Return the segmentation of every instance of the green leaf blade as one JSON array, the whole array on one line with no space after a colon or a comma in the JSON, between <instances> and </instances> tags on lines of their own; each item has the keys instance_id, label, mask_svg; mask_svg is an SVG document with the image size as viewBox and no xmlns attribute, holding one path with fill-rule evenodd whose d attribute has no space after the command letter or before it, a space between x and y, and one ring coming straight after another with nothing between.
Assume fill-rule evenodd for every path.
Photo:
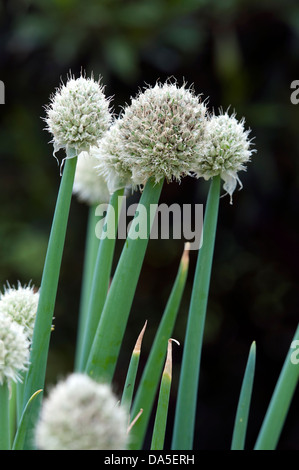
<instances>
[{"instance_id":1,"label":"green leaf blade","mask_svg":"<svg viewBox=\"0 0 299 470\"><path fill-rule=\"evenodd\" d=\"M140 356L141 348L142 341L145 330L146 329L147 321L146 321L144 326L139 335L133 351L131 357L129 366L126 378L124 387L121 401L121 405L126 406L129 411L131 407L134 389L138 368Z\"/></svg>"},{"instance_id":2,"label":"green leaf blade","mask_svg":"<svg viewBox=\"0 0 299 470\"><path fill-rule=\"evenodd\" d=\"M30 414L32 409L32 405L37 396L43 391L41 390L37 390L30 398L27 403L22 414L17 430L13 445L13 450L23 450L26 437L27 437L28 431L28 426L30 422L31 417Z\"/></svg>"},{"instance_id":3,"label":"green leaf blade","mask_svg":"<svg viewBox=\"0 0 299 470\"><path fill-rule=\"evenodd\" d=\"M245 441L248 421L249 412L251 400L254 376L255 371L256 355L256 345L254 341L251 346L243 380L238 404L234 427L231 448L231 450L244 450Z\"/></svg>"},{"instance_id":4,"label":"green leaf blade","mask_svg":"<svg viewBox=\"0 0 299 470\"><path fill-rule=\"evenodd\" d=\"M274 450L276 447L279 440L292 399L299 380L299 361L297 361L294 353L291 347L286 357L276 385L258 436L254 449L257 450ZM292 342L293 343L298 344L299 338L299 323Z\"/></svg>"}]
</instances>

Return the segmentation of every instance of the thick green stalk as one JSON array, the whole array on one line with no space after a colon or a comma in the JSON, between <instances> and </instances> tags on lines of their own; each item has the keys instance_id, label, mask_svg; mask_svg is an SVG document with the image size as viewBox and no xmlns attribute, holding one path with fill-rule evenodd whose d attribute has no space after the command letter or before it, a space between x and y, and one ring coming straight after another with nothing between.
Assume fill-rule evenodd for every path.
<instances>
[{"instance_id":1,"label":"thick green stalk","mask_svg":"<svg viewBox=\"0 0 299 470\"><path fill-rule=\"evenodd\" d=\"M24 390L23 407L25 407L29 399L36 391L44 388L48 352L55 304L60 271L65 239L75 173L76 167L77 157L66 159L58 195L48 246L41 283L39 301L35 323L31 348L30 363ZM31 409L37 413L41 395L40 394ZM28 438L31 431L29 426L28 433ZM32 421L32 426L34 426L35 417Z\"/></svg>"},{"instance_id":2,"label":"thick green stalk","mask_svg":"<svg viewBox=\"0 0 299 470\"><path fill-rule=\"evenodd\" d=\"M0 386L0 450L10 450L10 427L9 404L9 387L7 381L3 381L5 382Z\"/></svg>"},{"instance_id":3,"label":"thick green stalk","mask_svg":"<svg viewBox=\"0 0 299 470\"><path fill-rule=\"evenodd\" d=\"M131 226L109 290L92 346L85 370L87 374L96 379L104 379L109 382L112 380L126 326L142 266L150 234L152 220L150 212L151 205L157 205L163 185L163 180L156 184L151 178L147 183L144 189Z\"/></svg>"},{"instance_id":4,"label":"thick green stalk","mask_svg":"<svg viewBox=\"0 0 299 470\"><path fill-rule=\"evenodd\" d=\"M212 178L205 213L203 231L203 242L198 254L190 305L185 340L177 401L172 445L172 449L177 450L192 450L196 412L198 386L201 354L210 280L214 248L218 214L220 190L220 176Z\"/></svg>"},{"instance_id":5,"label":"thick green stalk","mask_svg":"<svg viewBox=\"0 0 299 470\"><path fill-rule=\"evenodd\" d=\"M121 401L121 405L126 406L129 411L131 407L132 400L138 368L141 350L141 346L143 337L146 327L147 321L146 322L138 337L132 353L128 370L123 391Z\"/></svg>"},{"instance_id":6,"label":"thick green stalk","mask_svg":"<svg viewBox=\"0 0 299 470\"><path fill-rule=\"evenodd\" d=\"M179 309L185 286L188 273L189 259L188 243L187 242L182 256L176 278L174 283L157 332L144 370L133 402L132 413L132 417L136 416L140 409L143 409L142 414L131 430L131 440L130 449L134 450L138 450L142 448L143 443L150 418L164 363L167 350L168 341L172 334Z\"/></svg>"},{"instance_id":7,"label":"thick green stalk","mask_svg":"<svg viewBox=\"0 0 299 470\"><path fill-rule=\"evenodd\" d=\"M273 394L266 414L254 448L256 450L275 450L282 431L289 408L299 379L299 324L291 345L291 347L287 355Z\"/></svg>"},{"instance_id":8,"label":"thick green stalk","mask_svg":"<svg viewBox=\"0 0 299 470\"><path fill-rule=\"evenodd\" d=\"M75 369L79 371L79 363L82 352L83 342L83 337L87 320L88 306L95 264L100 241L95 232L97 220L95 213L97 203L89 207L88 221L86 238L84 263L83 270L81 294L78 325L77 342L75 354Z\"/></svg>"},{"instance_id":9,"label":"thick green stalk","mask_svg":"<svg viewBox=\"0 0 299 470\"><path fill-rule=\"evenodd\" d=\"M120 204L123 200L124 189L114 191L114 193L111 197L104 223L108 231L111 226L112 237L107 236L101 239L96 257L96 262L94 268L94 273L91 285L90 295L88 301L88 307L87 316L84 328L83 335L82 351L79 360L79 365L78 367L81 372L84 370L90 351L103 308L106 299L110 281L113 258L119 217L121 209Z\"/></svg>"},{"instance_id":10,"label":"thick green stalk","mask_svg":"<svg viewBox=\"0 0 299 470\"><path fill-rule=\"evenodd\" d=\"M243 380L238 404L233 433L231 448L231 450L244 450L248 419L249 412L251 400L253 383L255 370L256 352L256 347L255 342L253 342L250 349L249 355Z\"/></svg>"}]
</instances>

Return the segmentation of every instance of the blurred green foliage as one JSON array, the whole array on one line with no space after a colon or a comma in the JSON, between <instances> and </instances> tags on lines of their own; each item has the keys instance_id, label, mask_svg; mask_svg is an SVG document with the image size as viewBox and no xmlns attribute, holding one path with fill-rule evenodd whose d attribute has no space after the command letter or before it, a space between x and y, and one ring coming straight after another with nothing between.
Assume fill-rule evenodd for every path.
<instances>
[{"instance_id":1,"label":"blurred green foliage","mask_svg":"<svg viewBox=\"0 0 299 470\"><path fill-rule=\"evenodd\" d=\"M5 82L6 104L1 106L0 145L1 170L0 175L0 283L31 280L39 286L51 222L59 184L59 172L42 119L49 96L70 71L77 75L83 70L102 76L109 96L114 95L115 113L145 84L174 75L181 84L184 80L207 98L211 108L228 107L245 117L247 126L251 128L257 152L246 173L240 175L245 188L234 195L234 205L230 206L228 198L221 199L220 211L200 385L197 448L209 448L211 435L218 440L220 450L229 446L243 369L252 339L257 341L257 374L253 392L252 416L249 421L249 444L253 444L298 320L298 163L299 141L298 137L299 107L290 103L290 83L298 78L299 48L299 6L297 1L217 0L86 0L3 0L0 4L0 79ZM73 199L57 301L54 332L49 360L49 382L53 382L57 376L71 370L75 343L87 214L87 207ZM115 387L121 387L131 350L145 319L150 320L144 342L144 362L175 276L184 241L154 241L150 243L133 308ZM161 202L204 203L208 185L187 177L181 184L165 185ZM298 396L280 444L283 449L298 448L299 425L296 416ZM191 253L190 275L177 326L175 338L183 342L196 253ZM179 371L181 352L175 351L174 391ZM224 400L217 408L213 407L220 388ZM228 378L233 385L228 388Z\"/></svg>"}]
</instances>

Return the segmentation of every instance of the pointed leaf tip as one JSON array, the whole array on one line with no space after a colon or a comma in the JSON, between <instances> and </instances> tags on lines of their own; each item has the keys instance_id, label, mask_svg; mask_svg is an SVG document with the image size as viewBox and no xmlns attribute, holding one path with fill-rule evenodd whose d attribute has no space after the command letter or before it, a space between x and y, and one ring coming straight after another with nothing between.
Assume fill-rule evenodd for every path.
<instances>
[{"instance_id":1,"label":"pointed leaf tip","mask_svg":"<svg viewBox=\"0 0 299 470\"><path fill-rule=\"evenodd\" d=\"M164 369L163 374L167 374L170 378L172 375L172 342L174 342L179 345L181 344L176 340L171 338L168 341L167 357L166 360Z\"/></svg>"},{"instance_id":2,"label":"pointed leaf tip","mask_svg":"<svg viewBox=\"0 0 299 470\"><path fill-rule=\"evenodd\" d=\"M188 269L187 268L189 264L189 256L190 246L190 242L186 242L184 246L184 250L182 255L181 262L182 264L184 269Z\"/></svg>"},{"instance_id":3,"label":"pointed leaf tip","mask_svg":"<svg viewBox=\"0 0 299 470\"><path fill-rule=\"evenodd\" d=\"M127 435L129 433L134 425L140 417L142 415L143 411L142 407L137 414L128 427L127 431Z\"/></svg>"},{"instance_id":4,"label":"pointed leaf tip","mask_svg":"<svg viewBox=\"0 0 299 470\"><path fill-rule=\"evenodd\" d=\"M133 353L135 354L139 354L141 349L141 346L144 334L147 324L147 319L137 339L134 349Z\"/></svg>"}]
</instances>

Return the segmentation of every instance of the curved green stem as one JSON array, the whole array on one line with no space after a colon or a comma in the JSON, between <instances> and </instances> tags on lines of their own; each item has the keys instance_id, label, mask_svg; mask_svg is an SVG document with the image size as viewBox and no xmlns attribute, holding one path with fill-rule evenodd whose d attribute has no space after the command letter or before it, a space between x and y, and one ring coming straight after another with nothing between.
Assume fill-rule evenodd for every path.
<instances>
[{"instance_id":1,"label":"curved green stem","mask_svg":"<svg viewBox=\"0 0 299 470\"><path fill-rule=\"evenodd\" d=\"M55 304L60 271L70 206L72 195L72 190L76 167L77 157L66 159L58 195L48 246L44 267L40 290L40 294L32 341L30 359L30 363L26 381L23 399L23 409L32 395L38 390L44 388L48 352ZM40 403L40 397L34 403L31 409L36 415L32 420L31 425L28 430L28 437L34 424Z\"/></svg>"}]
</instances>

